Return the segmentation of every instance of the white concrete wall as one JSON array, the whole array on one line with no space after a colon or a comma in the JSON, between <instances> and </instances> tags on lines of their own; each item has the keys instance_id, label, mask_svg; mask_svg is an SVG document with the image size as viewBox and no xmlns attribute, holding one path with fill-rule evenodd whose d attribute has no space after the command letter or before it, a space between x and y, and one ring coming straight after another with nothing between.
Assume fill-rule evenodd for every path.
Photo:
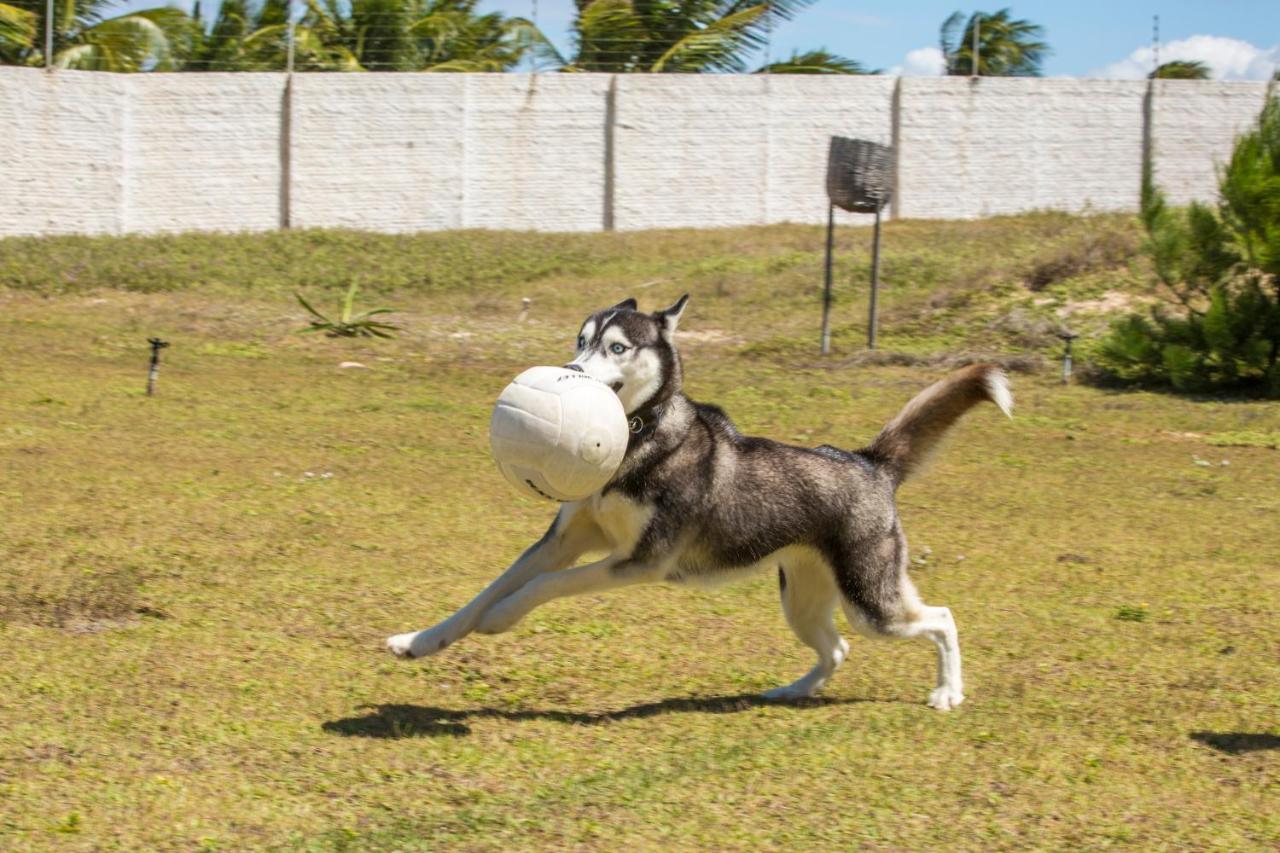
<instances>
[{"instance_id":1,"label":"white concrete wall","mask_svg":"<svg viewBox=\"0 0 1280 853\"><path fill-rule=\"evenodd\" d=\"M608 75L554 75L466 74L465 172L463 222L464 227L554 231L592 231L604 228L606 102L610 79Z\"/></svg>"},{"instance_id":2,"label":"white concrete wall","mask_svg":"<svg viewBox=\"0 0 1280 853\"><path fill-rule=\"evenodd\" d=\"M1155 178L1171 203L1182 205L1194 200L1215 199L1217 192L1217 169L1229 159L1235 137L1255 125L1264 103L1265 91L1263 85L1247 82L1161 80L1156 82L1153 93L1152 116Z\"/></svg>"},{"instance_id":3,"label":"white concrete wall","mask_svg":"<svg viewBox=\"0 0 1280 853\"><path fill-rule=\"evenodd\" d=\"M223 73L187 74L133 74L123 78L128 84L129 110L124 142L127 165L123 230L145 232L173 232L193 229L216 231L267 230L281 227L281 117L286 75Z\"/></svg>"},{"instance_id":4,"label":"white concrete wall","mask_svg":"<svg viewBox=\"0 0 1280 853\"><path fill-rule=\"evenodd\" d=\"M1145 81L1008 78L954 78L903 78L899 118L900 145L898 187L900 216L916 218L971 218L1039 209L1112 211L1136 209L1139 201L1143 139Z\"/></svg>"},{"instance_id":5,"label":"white concrete wall","mask_svg":"<svg viewBox=\"0 0 1280 853\"><path fill-rule=\"evenodd\" d=\"M1263 102L1265 84L1162 80L1155 88L1149 129L1144 116L1147 82L1085 80L688 75L302 74L208 74L116 75L0 67L0 235L267 229L281 227L344 227L393 232L477 227L561 231L722 226L825 219L825 155L831 134L891 142L899 142L896 215L917 218L966 218L1039 209L1136 210L1145 134L1154 133L1157 179L1175 203L1215 197L1215 162L1226 160L1236 133L1250 124Z\"/></svg>"},{"instance_id":6,"label":"white concrete wall","mask_svg":"<svg viewBox=\"0 0 1280 853\"><path fill-rule=\"evenodd\" d=\"M290 223L294 228L340 227L389 232L452 229L464 226L466 74L349 73L294 74L292 86L290 150L291 154Z\"/></svg>"},{"instance_id":7,"label":"white concrete wall","mask_svg":"<svg viewBox=\"0 0 1280 853\"><path fill-rule=\"evenodd\" d=\"M124 195L124 132L128 108L127 77L87 72L47 73L39 69L0 67L0 236L75 233L120 233Z\"/></svg>"},{"instance_id":8,"label":"white concrete wall","mask_svg":"<svg viewBox=\"0 0 1280 853\"><path fill-rule=\"evenodd\" d=\"M620 230L757 224L766 221L768 122L767 80L760 76L618 75L615 135L615 224Z\"/></svg>"}]
</instances>

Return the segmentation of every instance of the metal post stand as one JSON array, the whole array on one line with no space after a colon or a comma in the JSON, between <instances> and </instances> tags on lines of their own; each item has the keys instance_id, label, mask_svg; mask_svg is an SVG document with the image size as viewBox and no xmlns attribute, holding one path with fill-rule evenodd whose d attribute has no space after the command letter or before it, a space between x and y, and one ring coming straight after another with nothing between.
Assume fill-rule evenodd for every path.
<instances>
[{"instance_id":1,"label":"metal post stand","mask_svg":"<svg viewBox=\"0 0 1280 853\"><path fill-rule=\"evenodd\" d=\"M868 347L873 350L876 346L880 248L882 212L891 198L893 170L893 151L889 147L868 141L834 136L830 142L827 167L826 186L829 201L827 231L821 342L821 355L830 353L830 317L832 298L834 211L836 207L853 213L875 214L871 274L870 313L868 328Z\"/></svg>"},{"instance_id":2,"label":"metal post stand","mask_svg":"<svg viewBox=\"0 0 1280 853\"><path fill-rule=\"evenodd\" d=\"M832 298L832 277L834 222L834 205L829 205L826 244L824 282L822 323L821 330L821 344L820 351L823 356L830 353L830 313Z\"/></svg>"},{"instance_id":3,"label":"metal post stand","mask_svg":"<svg viewBox=\"0 0 1280 853\"><path fill-rule=\"evenodd\" d=\"M877 322L877 308L879 277L880 243L881 227L881 213L883 205L877 205L875 212L872 265L871 270L871 285L868 330L868 349L874 350L876 346Z\"/></svg>"}]
</instances>

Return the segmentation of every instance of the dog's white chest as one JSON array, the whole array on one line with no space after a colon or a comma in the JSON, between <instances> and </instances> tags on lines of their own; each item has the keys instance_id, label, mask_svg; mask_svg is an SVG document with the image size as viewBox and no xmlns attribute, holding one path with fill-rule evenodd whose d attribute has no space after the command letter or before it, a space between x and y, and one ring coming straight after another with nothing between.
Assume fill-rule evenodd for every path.
<instances>
[{"instance_id":1,"label":"dog's white chest","mask_svg":"<svg viewBox=\"0 0 1280 853\"><path fill-rule=\"evenodd\" d=\"M614 491L605 496L596 495L591 499L590 508L596 522L616 551L629 553L634 548L653 515L653 508L631 500Z\"/></svg>"}]
</instances>

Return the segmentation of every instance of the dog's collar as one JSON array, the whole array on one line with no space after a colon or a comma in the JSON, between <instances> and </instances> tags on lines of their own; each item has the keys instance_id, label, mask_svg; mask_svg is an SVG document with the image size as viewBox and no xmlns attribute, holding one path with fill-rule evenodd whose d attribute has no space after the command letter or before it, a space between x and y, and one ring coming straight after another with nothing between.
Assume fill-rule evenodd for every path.
<instances>
[{"instance_id":1,"label":"dog's collar","mask_svg":"<svg viewBox=\"0 0 1280 853\"><path fill-rule=\"evenodd\" d=\"M659 412L655 409L645 409L632 413L628 418L628 428L630 435L629 444L632 445L649 437L656 431Z\"/></svg>"}]
</instances>

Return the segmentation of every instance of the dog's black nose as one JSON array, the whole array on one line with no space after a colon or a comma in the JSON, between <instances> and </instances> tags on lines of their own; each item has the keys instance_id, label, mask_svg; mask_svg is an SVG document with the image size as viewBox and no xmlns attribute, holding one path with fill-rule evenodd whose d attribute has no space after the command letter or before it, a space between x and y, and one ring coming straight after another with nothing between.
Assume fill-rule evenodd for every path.
<instances>
[{"instance_id":1,"label":"dog's black nose","mask_svg":"<svg viewBox=\"0 0 1280 853\"><path fill-rule=\"evenodd\" d=\"M575 364L567 364L563 366L565 370L566 369L572 370L578 372L584 372L582 366Z\"/></svg>"}]
</instances>

